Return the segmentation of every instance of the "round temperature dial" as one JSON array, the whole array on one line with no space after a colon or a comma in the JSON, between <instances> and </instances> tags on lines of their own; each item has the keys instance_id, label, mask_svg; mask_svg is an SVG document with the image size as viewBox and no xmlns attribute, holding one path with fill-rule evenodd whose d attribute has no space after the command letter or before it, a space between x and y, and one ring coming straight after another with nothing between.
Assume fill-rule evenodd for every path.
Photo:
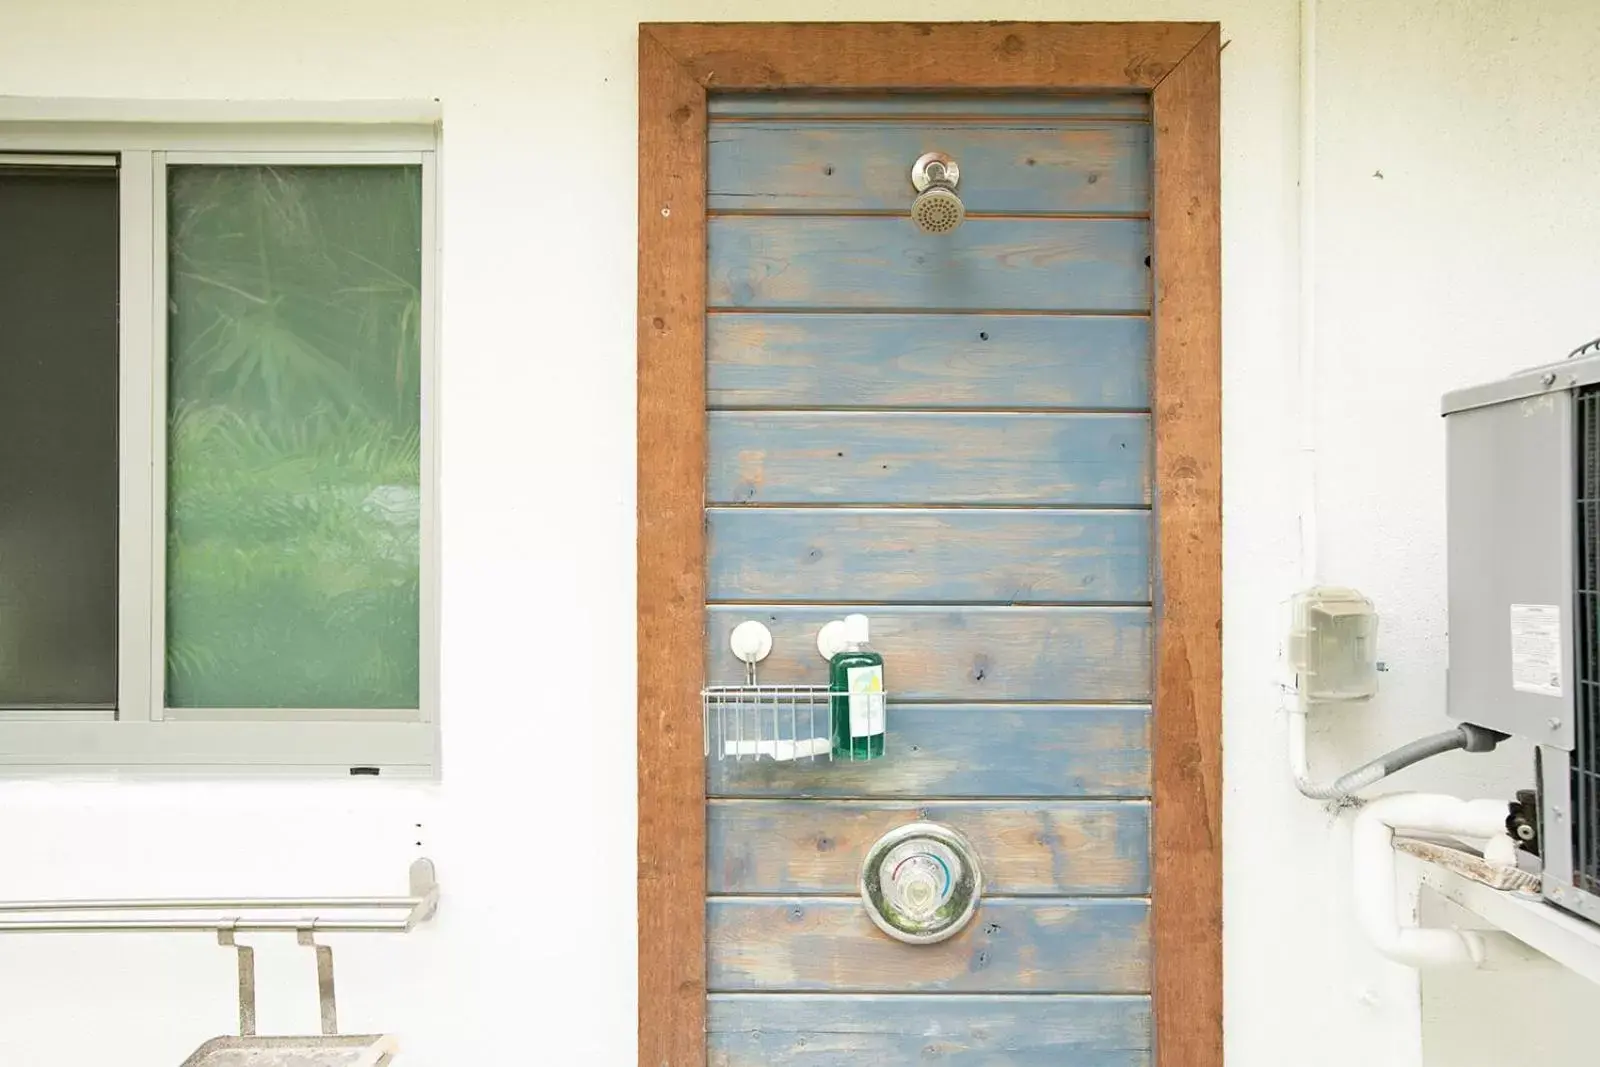
<instances>
[{"instance_id":1,"label":"round temperature dial","mask_svg":"<svg viewBox=\"0 0 1600 1067\"><path fill-rule=\"evenodd\" d=\"M863 865L860 888L862 899L873 922L889 936L911 944L931 944L953 936L965 926L974 913L982 891L982 874L971 844L958 832L942 824L919 822L899 827L880 838L869 850Z\"/></svg>"}]
</instances>

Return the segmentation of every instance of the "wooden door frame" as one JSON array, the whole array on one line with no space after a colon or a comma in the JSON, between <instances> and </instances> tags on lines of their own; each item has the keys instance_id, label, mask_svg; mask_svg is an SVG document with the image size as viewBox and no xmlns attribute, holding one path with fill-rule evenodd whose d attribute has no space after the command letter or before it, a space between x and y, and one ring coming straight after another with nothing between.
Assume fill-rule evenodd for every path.
<instances>
[{"instance_id":1,"label":"wooden door frame","mask_svg":"<svg viewBox=\"0 0 1600 1067\"><path fill-rule=\"evenodd\" d=\"M1154 170L1152 219L1154 503L1157 540L1153 738L1152 927L1154 1019L1158 1067L1220 1067L1222 1060L1221 773L1220 28L1214 23L735 23L640 25L637 499L639 1067L706 1067L706 823L699 691L703 681L705 546L704 534L707 97L715 92L789 90L1137 91L1151 94Z\"/></svg>"}]
</instances>

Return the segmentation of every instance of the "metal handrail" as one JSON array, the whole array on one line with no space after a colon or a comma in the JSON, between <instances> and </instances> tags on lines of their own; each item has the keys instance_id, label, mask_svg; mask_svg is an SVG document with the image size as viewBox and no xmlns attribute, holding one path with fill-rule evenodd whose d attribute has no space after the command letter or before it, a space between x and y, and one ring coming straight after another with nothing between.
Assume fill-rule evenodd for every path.
<instances>
[{"instance_id":1,"label":"metal handrail","mask_svg":"<svg viewBox=\"0 0 1600 1067\"><path fill-rule=\"evenodd\" d=\"M321 933L405 933L413 926L404 920L340 921L308 917L294 920L260 920L227 918L182 920L121 919L111 920L77 920L25 919L0 921L0 933L101 933L124 932L215 932L225 930L242 933L259 932L277 932L292 933L305 930Z\"/></svg>"},{"instance_id":2,"label":"metal handrail","mask_svg":"<svg viewBox=\"0 0 1600 1067\"><path fill-rule=\"evenodd\" d=\"M148 898L39 901L0 901L0 914L28 914L41 917L0 919L0 933L200 932L406 933L435 915L440 894L432 862L418 858L409 868L410 894L402 897L210 898ZM94 911L169 911L222 912L215 917L177 918L55 918L42 916ZM324 911L402 910L406 916L392 919L327 918L314 913L296 917L259 917L247 913L291 910Z\"/></svg>"},{"instance_id":3,"label":"metal handrail","mask_svg":"<svg viewBox=\"0 0 1600 1067\"><path fill-rule=\"evenodd\" d=\"M347 898L329 897L325 898L246 898L186 899L141 898L94 900L0 901L0 913L79 911L175 910L259 911L298 908L373 909L412 908L418 900L413 897L393 897Z\"/></svg>"}]
</instances>

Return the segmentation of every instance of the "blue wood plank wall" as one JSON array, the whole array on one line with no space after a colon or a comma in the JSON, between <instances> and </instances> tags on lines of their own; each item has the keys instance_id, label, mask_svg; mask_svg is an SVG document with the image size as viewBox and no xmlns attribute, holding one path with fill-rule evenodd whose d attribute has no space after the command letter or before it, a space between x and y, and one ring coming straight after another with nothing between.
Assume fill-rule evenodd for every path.
<instances>
[{"instance_id":1,"label":"blue wood plank wall","mask_svg":"<svg viewBox=\"0 0 1600 1067\"><path fill-rule=\"evenodd\" d=\"M863 1067L880 1065L1148 1067L1151 1061L1148 933L1151 650L1149 132L1146 97L713 96L709 164L707 680L742 681L743 669L726 650L729 630L746 617L767 622L776 640L761 680L817 684L826 676L813 642L821 624L855 609L869 614L891 692L887 758L870 764L713 760L708 763L709 1050L713 1067ZM873 928L854 893L863 850L883 831L920 817L951 823L971 837L985 864L989 894L970 928L941 946L908 947ZM960 162L968 222L950 236L923 236L909 220L911 162L927 150L947 151Z\"/></svg>"}]
</instances>

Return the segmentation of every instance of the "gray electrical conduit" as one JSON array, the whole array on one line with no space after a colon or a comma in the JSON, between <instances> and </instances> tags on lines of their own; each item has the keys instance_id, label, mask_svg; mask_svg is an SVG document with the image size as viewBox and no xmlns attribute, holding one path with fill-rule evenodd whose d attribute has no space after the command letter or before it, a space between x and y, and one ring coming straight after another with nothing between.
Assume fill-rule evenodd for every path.
<instances>
[{"instance_id":1,"label":"gray electrical conduit","mask_svg":"<svg viewBox=\"0 0 1600 1067\"><path fill-rule=\"evenodd\" d=\"M1407 767L1441 754L1457 750L1477 753L1492 751L1506 735L1471 724L1462 724L1454 729L1417 739L1395 749L1340 777L1330 784L1323 785L1312 782L1304 775L1298 760L1296 767L1296 784L1302 794L1314 800L1341 800ZM1300 717L1300 723L1291 722L1291 730L1304 730L1304 712L1290 712Z\"/></svg>"}]
</instances>

